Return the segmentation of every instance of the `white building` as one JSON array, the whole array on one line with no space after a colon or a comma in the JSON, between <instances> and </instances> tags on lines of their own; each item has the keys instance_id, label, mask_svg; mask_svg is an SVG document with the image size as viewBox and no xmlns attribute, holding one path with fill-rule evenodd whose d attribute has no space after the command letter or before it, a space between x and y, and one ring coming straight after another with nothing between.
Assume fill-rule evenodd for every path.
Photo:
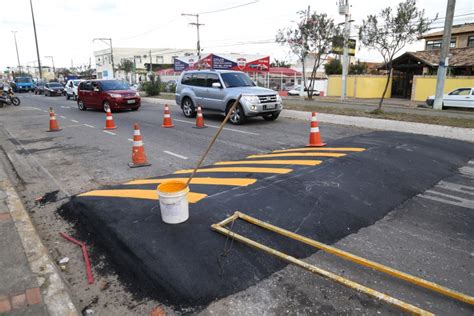
<instances>
[{"instance_id":1,"label":"white building","mask_svg":"<svg viewBox=\"0 0 474 316\"><path fill-rule=\"evenodd\" d=\"M105 49L94 52L95 61L97 74L97 78L101 79L120 78L135 82L139 79L146 80L146 74L150 69L150 63L152 64L153 70L161 69L165 66L168 67L174 63L174 58L180 56L194 54L196 49L183 49L161 48L123 48L113 47L113 60L111 57L111 49ZM118 70L119 65L124 58L134 62L136 70L135 78L133 78L133 74L128 74L128 79L124 71ZM112 73L112 60L115 68L115 77Z\"/></svg>"}]
</instances>

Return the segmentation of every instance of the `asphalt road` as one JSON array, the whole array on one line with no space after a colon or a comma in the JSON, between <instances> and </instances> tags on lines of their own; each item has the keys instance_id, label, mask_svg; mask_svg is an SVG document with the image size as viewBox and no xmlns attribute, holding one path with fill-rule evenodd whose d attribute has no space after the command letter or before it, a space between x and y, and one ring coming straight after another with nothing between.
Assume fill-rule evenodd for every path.
<instances>
[{"instance_id":1,"label":"asphalt road","mask_svg":"<svg viewBox=\"0 0 474 316\"><path fill-rule=\"evenodd\" d=\"M117 279L100 252L92 254L95 272L101 274L96 285L88 286L85 280L81 256L74 247L63 243L57 236L58 231L72 231L71 224L58 217L57 210L70 196L109 185L114 185L135 179L167 175L179 169L193 168L223 118L204 116L210 128L199 130L192 128L194 121L185 118L177 107L171 107L175 129L161 129L163 105L145 103L138 112L113 113L118 129L108 133L104 132L105 113L97 111L80 112L74 102L61 97L48 98L21 93L21 107L0 109L0 128L2 149L12 163L26 205L47 247L71 258L69 268L64 274L74 291L77 306L81 308L91 306L95 311L120 314L146 314L159 303ZM472 279L472 265L473 247L468 245L472 238L466 227L473 219L465 213L471 209L461 206L453 210L441 204L431 205L434 200L422 204L429 223L422 226L434 235L418 234L419 227L410 227L410 223L420 220L417 205L400 205L401 209L380 227L378 223L348 237L341 243L363 253L372 254L382 262L387 262L415 274L423 269L422 275L448 286L469 292L472 282L462 281ZM203 313L240 314L244 305L247 313L315 313L357 313L361 310L370 314L399 312L357 294L355 300L352 292L330 283L297 271L293 268L285 268L257 286L214 303ZM286 119L269 122L257 118L242 126L227 126L204 164L242 159L249 155L305 145L308 137L309 122ZM127 165L131 158L133 123L141 124L145 148L151 167L130 169ZM320 123L323 139L330 144L338 139L370 133L369 130ZM471 310L459 305L444 302L438 307L439 300L425 295L423 299L424 306L437 307L431 310L469 314ZM56 109L61 132L47 133L49 116L47 112L49 105ZM384 289L388 288L397 296L400 282L390 283L382 279ZM455 211L458 215L443 226L436 215L447 216ZM403 260L407 250L397 245L410 244L410 255L417 260ZM356 278L360 274L342 266L342 271ZM402 298L412 302L412 291L404 291ZM438 246L441 252L435 254L428 250ZM370 245L368 250L360 246L362 240ZM433 260L432 264L421 267L424 260ZM443 265L436 265L438 258L444 258ZM37 201L35 199L46 194L48 198ZM399 239L396 246L391 244L395 237ZM459 269L457 273L451 274L449 269ZM403 146L403 150L411 151L410 146ZM471 181L462 183L472 188ZM324 261L325 265L333 265L332 261ZM443 234L434 233L439 228Z\"/></svg>"}]
</instances>

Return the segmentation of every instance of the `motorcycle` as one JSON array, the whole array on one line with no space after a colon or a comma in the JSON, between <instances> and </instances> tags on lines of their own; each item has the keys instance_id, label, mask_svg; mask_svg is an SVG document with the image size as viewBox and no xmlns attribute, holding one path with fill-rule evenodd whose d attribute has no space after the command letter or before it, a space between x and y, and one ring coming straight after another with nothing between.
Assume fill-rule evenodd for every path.
<instances>
[{"instance_id":1,"label":"motorcycle","mask_svg":"<svg viewBox=\"0 0 474 316\"><path fill-rule=\"evenodd\" d=\"M4 89L2 94L0 97L0 106L2 107L5 105L10 105L19 106L20 104L21 103L19 98L15 96L13 90L10 88L6 89Z\"/></svg>"}]
</instances>

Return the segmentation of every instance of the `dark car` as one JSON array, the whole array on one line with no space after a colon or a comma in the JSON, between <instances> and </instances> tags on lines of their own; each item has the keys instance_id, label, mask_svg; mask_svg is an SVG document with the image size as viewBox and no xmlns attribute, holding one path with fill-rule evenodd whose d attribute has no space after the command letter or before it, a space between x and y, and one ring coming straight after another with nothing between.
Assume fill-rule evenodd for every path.
<instances>
[{"instance_id":1,"label":"dark car","mask_svg":"<svg viewBox=\"0 0 474 316\"><path fill-rule=\"evenodd\" d=\"M63 95L64 91L64 87L60 83L54 82L49 82L51 83L46 83L44 86L44 95L47 96L58 96Z\"/></svg>"},{"instance_id":2,"label":"dark car","mask_svg":"<svg viewBox=\"0 0 474 316\"><path fill-rule=\"evenodd\" d=\"M112 110L118 110L125 109L138 110L141 105L141 99L138 92L132 89L127 82L116 80L88 80L80 83L78 89L78 108L83 111L89 108L105 110L108 106Z\"/></svg>"},{"instance_id":3,"label":"dark car","mask_svg":"<svg viewBox=\"0 0 474 316\"><path fill-rule=\"evenodd\" d=\"M44 90L45 82L37 82L35 86L34 94L35 92L35 94L39 94L40 95L44 93Z\"/></svg>"}]
</instances>

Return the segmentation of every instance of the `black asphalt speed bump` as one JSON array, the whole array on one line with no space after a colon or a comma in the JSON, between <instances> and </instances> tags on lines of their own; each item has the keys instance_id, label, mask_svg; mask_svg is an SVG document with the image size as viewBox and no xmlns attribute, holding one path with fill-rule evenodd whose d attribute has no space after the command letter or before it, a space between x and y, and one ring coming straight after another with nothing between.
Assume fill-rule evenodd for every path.
<instances>
[{"instance_id":1,"label":"black asphalt speed bump","mask_svg":"<svg viewBox=\"0 0 474 316\"><path fill-rule=\"evenodd\" d=\"M64 208L65 213L80 218L79 224L88 227L94 242L107 252L109 260L117 265L119 274L132 274L137 287L145 288L173 304L189 306L202 305L244 289L284 267L286 263L235 243L224 265L219 265L218 257L222 254L225 238L211 231L209 227L237 210L308 237L329 244L374 223L406 200L424 191L442 179L449 176L473 156L474 145L454 140L391 132L373 132L335 141L330 147L360 148L359 151L332 150L346 155L340 157L288 156L243 158L234 165L220 164L204 167L190 186L193 195L190 207L190 219L183 224L169 225L162 222L156 194L157 179L138 180L123 185L108 187L74 197ZM239 233L302 259L310 255L316 250L244 227L238 227ZM246 163L252 159L263 160L321 160L318 164L254 165ZM190 172L182 171L162 178L185 178ZM108 193L121 190L130 197L113 197ZM306 151L299 149L288 149L284 152L314 152L309 147ZM249 168L282 169L272 173ZM220 184L208 184L214 180L219 178ZM215 170L230 167L239 169Z\"/></svg>"}]
</instances>

